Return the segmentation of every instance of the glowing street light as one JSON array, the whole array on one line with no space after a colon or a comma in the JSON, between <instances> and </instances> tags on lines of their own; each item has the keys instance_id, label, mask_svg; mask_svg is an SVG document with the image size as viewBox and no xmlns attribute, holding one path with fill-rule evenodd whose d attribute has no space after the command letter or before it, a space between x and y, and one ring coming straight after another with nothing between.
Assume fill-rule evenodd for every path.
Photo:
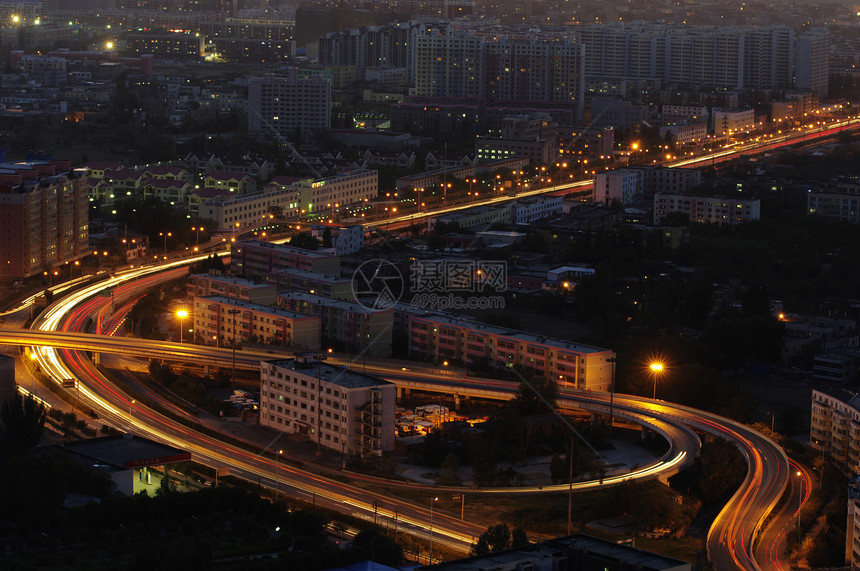
<instances>
[{"instance_id":1,"label":"glowing street light","mask_svg":"<svg viewBox=\"0 0 860 571\"><path fill-rule=\"evenodd\" d=\"M659 362L652 362L649 366L652 373L653 379L653 394L652 398L656 401L656 390L657 378L663 373L664 369L663 363Z\"/></svg>"},{"instance_id":2,"label":"glowing street light","mask_svg":"<svg viewBox=\"0 0 860 571\"><path fill-rule=\"evenodd\" d=\"M178 318L179 316L180 322L180 345L183 341L184 319L188 316L188 311L184 309L179 309L176 314Z\"/></svg>"}]
</instances>

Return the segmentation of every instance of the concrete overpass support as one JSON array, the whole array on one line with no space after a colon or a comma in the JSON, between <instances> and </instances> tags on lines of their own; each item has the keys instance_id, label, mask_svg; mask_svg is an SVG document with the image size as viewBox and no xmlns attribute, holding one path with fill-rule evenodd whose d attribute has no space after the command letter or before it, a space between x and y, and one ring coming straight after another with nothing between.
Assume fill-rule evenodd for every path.
<instances>
[{"instance_id":1,"label":"concrete overpass support","mask_svg":"<svg viewBox=\"0 0 860 571\"><path fill-rule=\"evenodd\" d=\"M410 394L410 390L409 388L401 387L397 387L397 398L400 399L409 398Z\"/></svg>"}]
</instances>

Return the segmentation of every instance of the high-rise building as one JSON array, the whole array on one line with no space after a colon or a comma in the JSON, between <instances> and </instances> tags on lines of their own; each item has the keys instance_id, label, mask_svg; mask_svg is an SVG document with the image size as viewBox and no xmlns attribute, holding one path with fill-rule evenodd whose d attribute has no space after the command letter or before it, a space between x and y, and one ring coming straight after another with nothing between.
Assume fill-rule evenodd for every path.
<instances>
[{"instance_id":1,"label":"high-rise building","mask_svg":"<svg viewBox=\"0 0 860 571\"><path fill-rule=\"evenodd\" d=\"M484 39L464 32L447 33L438 29L416 37L415 56L415 95L430 97L477 99L484 97L485 78L484 69Z\"/></svg>"},{"instance_id":2,"label":"high-rise building","mask_svg":"<svg viewBox=\"0 0 860 571\"><path fill-rule=\"evenodd\" d=\"M282 136L293 136L297 130L305 133L319 129L326 129L330 127L331 87L329 82L319 77L308 79L299 78L297 69L293 68L288 70L285 76L266 75L262 77L253 77L249 79L248 94L248 127L250 132L273 132Z\"/></svg>"},{"instance_id":3,"label":"high-rise building","mask_svg":"<svg viewBox=\"0 0 860 571\"><path fill-rule=\"evenodd\" d=\"M826 28L813 28L798 36L796 41L795 58L795 87L804 90L814 91L821 97L826 97L828 93L829 67L829 38Z\"/></svg>"},{"instance_id":4,"label":"high-rise building","mask_svg":"<svg viewBox=\"0 0 860 571\"><path fill-rule=\"evenodd\" d=\"M828 37L822 30L816 29L795 38L793 30L783 25L751 27L722 27L675 25L662 22L639 22L631 24L618 22L581 25L575 29L577 41L585 45L585 74L590 81L601 78L656 79L665 83L723 89L788 89L796 86L805 89L826 89Z\"/></svg>"},{"instance_id":5,"label":"high-rise building","mask_svg":"<svg viewBox=\"0 0 860 571\"><path fill-rule=\"evenodd\" d=\"M9 163L0 165L0 279L17 279L34 276L79 259L89 254L89 217L88 187L83 184L84 170L70 172L68 163Z\"/></svg>"}]
</instances>

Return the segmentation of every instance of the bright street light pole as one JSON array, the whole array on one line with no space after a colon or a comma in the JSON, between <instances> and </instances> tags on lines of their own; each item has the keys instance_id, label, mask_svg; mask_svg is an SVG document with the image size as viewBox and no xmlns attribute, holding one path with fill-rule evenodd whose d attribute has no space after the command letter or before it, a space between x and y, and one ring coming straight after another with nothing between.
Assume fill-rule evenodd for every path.
<instances>
[{"instance_id":1,"label":"bright street light pole","mask_svg":"<svg viewBox=\"0 0 860 571\"><path fill-rule=\"evenodd\" d=\"M434 504L438 499L438 497L430 496L430 523L429 528L430 542L429 549L428 564L432 564L433 546L433 512Z\"/></svg>"},{"instance_id":2,"label":"bright street light pole","mask_svg":"<svg viewBox=\"0 0 860 571\"><path fill-rule=\"evenodd\" d=\"M188 316L188 311L184 309L179 310L176 314L180 320L180 344L183 344L183 340L184 318Z\"/></svg>"},{"instance_id":3,"label":"bright street light pole","mask_svg":"<svg viewBox=\"0 0 860 571\"><path fill-rule=\"evenodd\" d=\"M232 385L235 386L235 372L236 350L236 316L241 310L235 308L227 311L227 313L232 315L233 319L233 331L232 354Z\"/></svg>"},{"instance_id":4,"label":"bright street light pole","mask_svg":"<svg viewBox=\"0 0 860 571\"><path fill-rule=\"evenodd\" d=\"M653 380L653 393L652 398L656 401L656 389L657 379L659 375L663 372L664 368L663 364L659 362L652 362L649 366L652 372Z\"/></svg>"}]
</instances>

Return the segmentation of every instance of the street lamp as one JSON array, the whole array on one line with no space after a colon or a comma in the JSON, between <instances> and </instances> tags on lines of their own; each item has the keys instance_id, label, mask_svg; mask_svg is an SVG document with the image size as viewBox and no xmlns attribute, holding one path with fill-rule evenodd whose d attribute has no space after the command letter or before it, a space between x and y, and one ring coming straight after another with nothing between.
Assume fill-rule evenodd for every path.
<instances>
[{"instance_id":1,"label":"street lamp","mask_svg":"<svg viewBox=\"0 0 860 571\"><path fill-rule=\"evenodd\" d=\"M656 389L657 379L660 374L664 371L664 365L659 362L652 362L649 366L652 373L653 379L653 393L652 398L656 401Z\"/></svg>"},{"instance_id":2,"label":"street lamp","mask_svg":"<svg viewBox=\"0 0 860 571\"><path fill-rule=\"evenodd\" d=\"M233 331L232 354L232 385L235 386L235 372L236 350L236 315L242 311L235 308L227 311L228 314L232 315L233 319Z\"/></svg>"},{"instance_id":3,"label":"street lamp","mask_svg":"<svg viewBox=\"0 0 860 571\"><path fill-rule=\"evenodd\" d=\"M129 431L130 433L132 428L133 422L132 409L132 405L137 401L134 399L130 399L128 405L129 403Z\"/></svg>"},{"instance_id":4,"label":"street lamp","mask_svg":"<svg viewBox=\"0 0 860 571\"><path fill-rule=\"evenodd\" d=\"M438 497L430 496L430 523L429 528L430 542L429 549L428 564L432 564L433 544L433 514L434 502L438 501Z\"/></svg>"},{"instance_id":5,"label":"street lamp","mask_svg":"<svg viewBox=\"0 0 860 571\"><path fill-rule=\"evenodd\" d=\"M172 237L172 232L161 232L160 231L159 236L163 236L164 240L164 255L166 258L166 247L167 239L168 237Z\"/></svg>"},{"instance_id":6,"label":"street lamp","mask_svg":"<svg viewBox=\"0 0 860 571\"><path fill-rule=\"evenodd\" d=\"M200 248L199 247L199 235L200 231L205 229L201 226L197 226L199 227L192 227L191 229L192 231L196 231L196 247Z\"/></svg>"},{"instance_id":7,"label":"street lamp","mask_svg":"<svg viewBox=\"0 0 860 571\"><path fill-rule=\"evenodd\" d=\"M801 531L800 520L800 516L802 504L802 492L803 488L801 484L802 478L802 473L799 469L796 473L799 479L798 486L798 504L797 517L798 539L798 545L802 544Z\"/></svg>"},{"instance_id":8,"label":"street lamp","mask_svg":"<svg viewBox=\"0 0 860 571\"><path fill-rule=\"evenodd\" d=\"M275 466L275 471L276 493L276 502L279 501L279 481L278 477L279 465L279 457L283 454L283 450L279 449L275 458L276 461Z\"/></svg>"},{"instance_id":9,"label":"street lamp","mask_svg":"<svg viewBox=\"0 0 860 571\"><path fill-rule=\"evenodd\" d=\"M183 342L183 338L184 320L188 315L188 311L184 309L179 309L176 314L178 318L179 316L180 322L180 344L184 343Z\"/></svg>"}]
</instances>

